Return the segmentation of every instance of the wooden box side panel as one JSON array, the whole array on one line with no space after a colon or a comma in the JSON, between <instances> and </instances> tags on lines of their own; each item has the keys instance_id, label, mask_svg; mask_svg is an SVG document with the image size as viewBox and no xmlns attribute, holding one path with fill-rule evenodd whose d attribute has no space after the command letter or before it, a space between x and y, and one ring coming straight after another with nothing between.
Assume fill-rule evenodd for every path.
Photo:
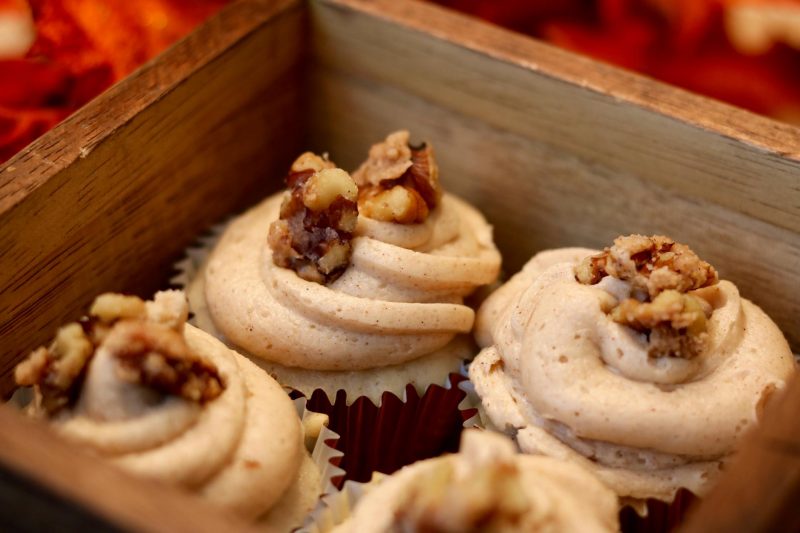
<instances>
[{"instance_id":1,"label":"wooden box side panel","mask_svg":"<svg viewBox=\"0 0 800 533\"><path fill-rule=\"evenodd\" d=\"M413 18L415 24L436 19L437 10L411 2L400 8L381 4L386 20L376 20L358 0L312 4L315 68L311 78L310 114L316 126L308 131L315 149L330 151L333 159L351 170L365 157L369 145L395 128L412 128L414 137L433 141L447 188L473 201L495 226L496 239L504 254L506 272L515 272L536 250L571 245L602 247L620 233L664 233L689 244L739 286L744 296L757 302L776 320L795 347L800 346L800 332L796 318L800 312L800 224L786 214L800 208L800 163L791 157L776 162L776 155L745 141L551 78L550 74L523 64L507 63L436 37L455 23L446 16L431 36L397 22ZM461 28L466 42L485 32L501 32L503 37L516 38L507 32L475 23ZM708 161L699 166L682 155L687 143ZM783 134L771 140L779 145L795 129L778 127ZM536 50L542 62L553 62L548 47ZM670 89L653 83L659 90L669 94Z\"/></svg>"},{"instance_id":2,"label":"wooden box side panel","mask_svg":"<svg viewBox=\"0 0 800 533\"><path fill-rule=\"evenodd\" d=\"M97 99L0 168L0 372L0 393L10 391L10 372L23 353L50 338L58 326L79 316L95 295L108 290L132 292L147 296L166 285L172 265L187 245L214 222L252 202L252 198L278 186L273 176L281 174L290 156L300 150L304 127L299 119L303 70L305 10L300 2L251 2L232 5L194 34Z\"/></svg>"}]
</instances>

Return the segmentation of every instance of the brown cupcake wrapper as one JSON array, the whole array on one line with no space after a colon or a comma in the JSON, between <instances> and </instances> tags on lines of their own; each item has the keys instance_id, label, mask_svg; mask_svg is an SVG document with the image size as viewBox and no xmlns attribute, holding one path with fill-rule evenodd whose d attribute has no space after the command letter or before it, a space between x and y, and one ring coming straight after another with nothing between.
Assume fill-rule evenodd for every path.
<instances>
[{"instance_id":1,"label":"brown cupcake wrapper","mask_svg":"<svg viewBox=\"0 0 800 533\"><path fill-rule=\"evenodd\" d=\"M402 398L390 392L385 392L377 405L366 397L359 397L352 401L348 400L346 391L340 389L332 399L323 389L316 389L308 400L308 408L330 416L330 429L340 435L335 448L344 454L340 466L346 473L339 486L346 480L365 482L370 480L374 472L389 474L408 464L457 450L464 422L473 413L461 411L460 406L466 394L457 386L465 378L460 374L452 373L444 385L429 385L421 395L413 384L407 384Z\"/></svg>"}]
</instances>

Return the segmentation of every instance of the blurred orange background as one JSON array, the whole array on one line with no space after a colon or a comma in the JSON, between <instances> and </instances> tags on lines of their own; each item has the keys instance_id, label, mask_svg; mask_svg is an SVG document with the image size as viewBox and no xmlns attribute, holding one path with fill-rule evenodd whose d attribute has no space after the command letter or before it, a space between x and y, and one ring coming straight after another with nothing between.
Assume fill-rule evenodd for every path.
<instances>
[{"instance_id":1,"label":"blurred orange background","mask_svg":"<svg viewBox=\"0 0 800 533\"><path fill-rule=\"evenodd\" d=\"M777 119L800 124L800 0L433 0L440 4L590 56ZM0 162L4 161L82 105L184 35L224 5L228 0L0 0Z\"/></svg>"},{"instance_id":2,"label":"blurred orange background","mask_svg":"<svg viewBox=\"0 0 800 533\"><path fill-rule=\"evenodd\" d=\"M546 40L554 44L750 110L782 120L800 124L800 0L507 0L493 1L471 0L434 0L439 4L469 13L502 26Z\"/></svg>"}]
</instances>

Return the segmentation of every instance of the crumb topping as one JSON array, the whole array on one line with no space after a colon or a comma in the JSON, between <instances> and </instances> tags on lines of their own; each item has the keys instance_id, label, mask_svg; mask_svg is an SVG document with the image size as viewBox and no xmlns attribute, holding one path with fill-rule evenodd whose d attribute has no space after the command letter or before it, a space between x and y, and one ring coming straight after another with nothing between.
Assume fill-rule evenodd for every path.
<instances>
[{"instance_id":1,"label":"crumb topping","mask_svg":"<svg viewBox=\"0 0 800 533\"><path fill-rule=\"evenodd\" d=\"M442 192L439 182L439 173L432 146L425 144L419 147L409 146L409 131L402 130L391 134L383 142L373 145L370 149L368 159L354 172L353 177L359 186L359 211L367 217L382 221L406 224L424 223L430 212L440 203Z\"/></svg>"},{"instance_id":2,"label":"crumb topping","mask_svg":"<svg viewBox=\"0 0 800 533\"><path fill-rule=\"evenodd\" d=\"M657 235L649 237L635 234L616 238L612 247L605 248L601 253L585 259L575 267L575 277L578 282L589 285L597 284L607 275L630 283L634 298L626 300L610 310L610 316L616 321L648 335L648 352L651 357L671 357L692 358L701 352L707 344L707 319L711 314L711 307L700 298L686 294L690 291L713 285L718 282L718 274L710 264L700 259L688 246L678 243L667 237Z\"/></svg>"},{"instance_id":3,"label":"crumb topping","mask_svg":"<svg viewBox=\"0 0 800 533\"><path fill-rule=\"evenodd\" d=\"M404 503L395 513L392 531L415 531L429 533L445 533L495 531L519 531L525 515L531 506L520 485L518 468L512 463L502 462L490 467L475 469L468 480L457 480L452 464L443 462L425 476L421 476L412 486Z\"/></svg>"},{"instance_id":4,"label":"crumb topping","mask_svg":"<svg viewBox=\"0 0 800 533\"><path fill-rule=\"evenodd\" d=\"M358 210L358 188L350 176L326 159L307 152L295 160L286 179L288 191L281 206L280 219L271 224L268 237L274 263L279 266L292 269L303 279L319 283L329 283L339 277L348 266L352 250L351 241L357 224Z\"/></svg>"},{"instance_id":5,"label":"crumb topping","mask_svg":"<svg viewBox=\"0 0 800 533\"><path fill-rule=\"evenodd\" d=\"M181 291L165 291L157 294L153 301L145 302L136 297L109 293L98 296L92 305L88 317L60 328L50 346L37 348L15 368L15 380L18 386L33 386L38 400L33 410L36 415L53 416L62 410L75 405L90 362L98 349L106 349L121 361L119 377L130 383L146 386L165 394L177 395L192 401L203 402L215 399L224 389L215 368L191 354L181 332L189 312Z\"/></svg>"}]
</instances>

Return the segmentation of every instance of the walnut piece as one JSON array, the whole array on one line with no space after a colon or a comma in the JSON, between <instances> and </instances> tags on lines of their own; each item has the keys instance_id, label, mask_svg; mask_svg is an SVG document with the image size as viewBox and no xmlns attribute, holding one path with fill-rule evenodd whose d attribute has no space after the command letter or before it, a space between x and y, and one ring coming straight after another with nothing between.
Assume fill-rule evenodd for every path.
<instances>
[{"instance_id":1,"label":"walnut piece","mask_svg":"<svg viewBox=\"0 0 800 533\"><path fill-rule=\"evenodd\" d=\"M655 297L652 302L641 302L635 299L625 299L609 313L612 320L648 334L648 356L656 358L669 356L689 359L694 357L704 350L708 342L707 319L711 314L711 306L701 298L673 290L666 290Z\"/></svg>"},{"instance_id":2,"label":"walnut piece","mask_svg":"<svg viewBox=\"0 0 800 533\"><path fill-rule=\"evenodd\" d=\"M218 397L223 391L222 382L215 368L191 353L182 335L169 327L159 324L141 321L123 320L116 323L105 339L103 346L120 361L118 377L127 382L148 387L168 395L179 396L194 402L205 403Z\"/></svg>"},{"instance_id":3,"label":"walnut piece","mask_svg":"<svg viewBox=\"0 0 800 533\"><path fill-rule=\"evenodd\" d=\"M386 140L371 147L368 158L352 176L359 186L359 212L370 218L382 221L406 224L414 224L424 222L431 211L440 203L442 193L433 148L425 143L420 147L412 147L408 144L410 132L403 130L389 135Z\"/></svg>"},{"instance_id":4,"label":"walnut piece","mask_svg":"<svg viewBox=\"0 0 800 533\"><path fill-rule=\"evenodd\" d=\"M309 153L300 156L293 164L286 180L289 189L281 206L280 219L271 224L268 236L268 243L271 249L274 263L279 266L292 269L303 279L319 283L328 283L339 277L348 266L351 254L351 241L357 224L358 210L357 202L358 188L350 176L344 171L335 167L331 162Z\"/></svg>"},{"instance_id":5,"label":"walnut piece","mask_svg":"<svg viewBox=\"0 0 800 533\"><path fill-rule=\"evenodd\" d=\"M582 284L595 284L607 275L630 282L635 292L644 292L651 300L664 290L674 290L685 292L716 284L719 276L712 266L698 257L689 247L662 236L629 235L619 237L614 241L614 245L597 255L584 259L576 268L576 279Z\"/></svg>"},{"instance_id":6,"label":"walnut piece","mask_svg":"<svg viewBox=\"0 0 800 533\"><path fill-rule=\"evenodd\" d=\"M512 463L500 463L490 467L475 469L468 480L457 480L453 468L449 463L443 462L426 475L415 481L408 494L404 503L395 513L392 531L417 531L429 533L445 533L495 531L519 531L525 515L531 507L521 486L517 467Z\"/></svg>"},{"instance_id":7,"label":"walnut piece","mask_svg":"<svg viewBox=\"0 0 800 533\"><path fill-rule=\"evenodd\" d=\"M717 272L712 266L698 257L689 247L662 236L646 236L633 234L616 238L613 246L596 255L586 258L575 267L575 279L582 284L594 285L607 276L630 282L633 298L622 301L608 312L613 320L648 335L648 353L650 357L670 357L693 358L704 350L708 342L707 319L712 314L711 306L702 299L686 293L716 284L718 280Z\"/></svg>"},{"instance_id":8,"label":"walnut piece","mask_svg":"<svg viewBox=\"0 0 800 533\"><path fill-rule=\"evenodd\" d=\"M34 386L37 400L30 411L36 416L52 416L76 403L89 365L97 349L101 347L112 349L112 354L126 357L122 365L124 379L155 389L166 394L176 394L193 401L203 402L215 398L223 389L215 369L190 353L182 334L188 311L185 296L179 291L165 291L156 294L153 302L145 302L136 297L110 293L98 296L91 307L90 316L60 328L50 346L37 348L15 368L15 381L20 386Z\"/></svg>"}]
</instances>

